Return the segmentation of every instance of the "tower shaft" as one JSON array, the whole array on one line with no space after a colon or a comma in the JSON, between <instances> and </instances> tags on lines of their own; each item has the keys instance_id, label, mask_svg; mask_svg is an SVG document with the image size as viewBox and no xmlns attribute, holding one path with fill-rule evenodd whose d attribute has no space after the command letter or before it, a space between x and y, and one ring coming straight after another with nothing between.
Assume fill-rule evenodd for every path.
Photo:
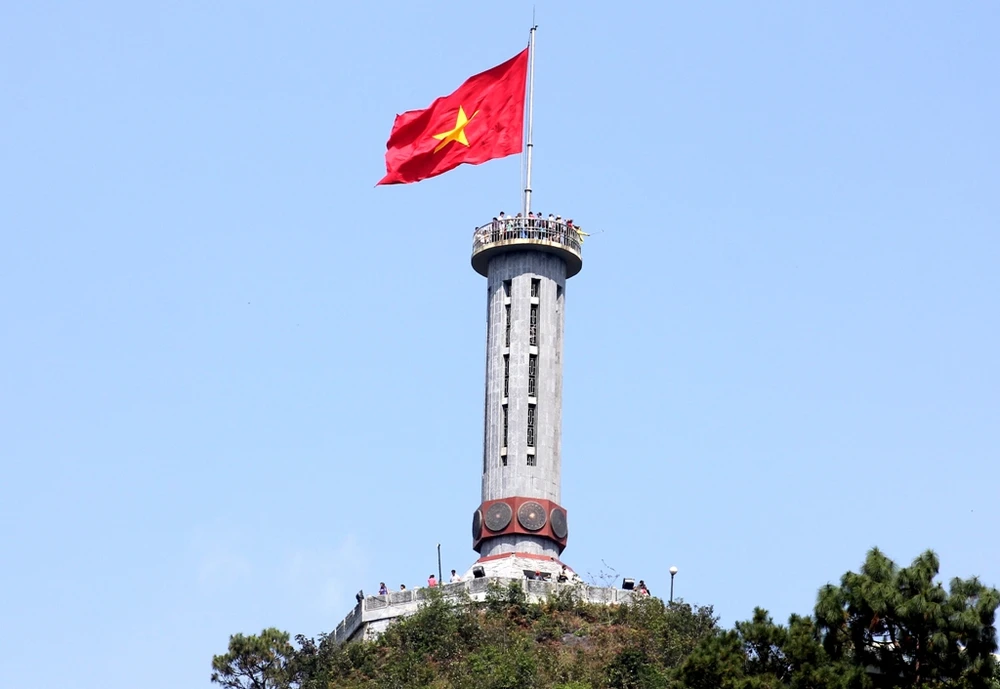
<instances>
[{"instance_id":1,"label":"tower shaft","mask_svg":"<svg viewBox=\"0 0 1000 689\"><path fill-rule=\"evenodd\" d=\"M498 219L476 230L472 260L473 267L488 279L486 369L482 471L482 501L473 518L473 546L484 559L515 554L555 561L566 545L568 532L566 511L561 507L561 424L565 291L566 281L582 269L579 236L571 224L534 217Z\"/></svg>"},{"instance_id":2,"label":"tower shaft","mask_svg":"<svg viewBox=\"0 0 1000 689\"><path fill-rule=\"evenodd\" d=\"M490 260L488 271L487 363L482 498L483 502L511 497L535 498L558 504L560 500L562 370L566 263L554 254L533 251L519 251L498 255ZM548 539L525 534L487 538L480 552L484 556L507 552L522 552L557 556L560 549Z\"/></svg>"}]
</instances>

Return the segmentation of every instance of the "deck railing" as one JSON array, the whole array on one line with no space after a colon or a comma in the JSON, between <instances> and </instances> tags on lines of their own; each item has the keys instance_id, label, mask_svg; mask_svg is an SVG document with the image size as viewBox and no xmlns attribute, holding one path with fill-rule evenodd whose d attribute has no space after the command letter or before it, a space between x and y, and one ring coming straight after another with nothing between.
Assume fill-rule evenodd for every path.
<instances>
[{"instance_id":1,"label":"deck railing","mask_svg":"<svg viewBox=\"0 0 1000 689\"><path fill-rule=\"evenodd\" d=\"M477 228L474 233L473 253L498 243L521 239L549 242L565 246L579 255L582 249L582 238L577 228L564 222L542 218L528 218L514 217L493 221Z\"/></svg>"}]
</instances>

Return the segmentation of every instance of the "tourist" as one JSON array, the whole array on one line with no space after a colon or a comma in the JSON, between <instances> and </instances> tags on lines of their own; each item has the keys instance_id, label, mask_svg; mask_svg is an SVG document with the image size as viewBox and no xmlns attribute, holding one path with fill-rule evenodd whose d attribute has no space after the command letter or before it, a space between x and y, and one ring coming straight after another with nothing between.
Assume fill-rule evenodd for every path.
<instances>
[{"instance_id":1,"label":"tourist","mask_svg":"<svg viewBox=\"0 0 1000 689\"><path fill-rule=\"evenodd\" d=\"M567 567L563 564L557 578L557 583L567 583L569 579L567 572Z\"/></svg>"},{"instance_id":2,"label":"tourist","mask_svg":"<svg viewBox=\"0 0 1000 689\"><path fill-rule=\"evenodd\" d=\"M451 572L450 583L458 583L462 581L462 578L457 573L454 568Z\"/></svg>"},{"instance_id":3,"label":"tourist","mask_svg":"<svg viewBox=\"0 0 1000 689\"><path fill-rule=\"evenodd\" d=\"M649 596L650 594L649 590L643 580L640 580L637 588L640 594L644 596Z\"/></svg>"},{"instance_id":4,"label":"tourist","mask_svg":"<svg viewBox=\"0 0 1000 689\"><path fill-rule=\"evenodd\" d=\"M405 584L400 584L399 590L402 591L406 591L406 587Z\"/></svg>"},{"instance_id":5,"label":"tourist","mask_svg":"<svg viewBox=\"0 0 1000 689\"><path fill-rule=\"evenodd\" d=\"M434 574L431 574L428 579L428 584L427 584L429 588L435 588L437 585L437 581Z\"/></svg>"},{"instance_id":6,"label":"tourist","mask_svg":"<svg viewBox=\"0 0 1000 689\"><path fill-rule=\"evenodd\" d=\"M378 593L380 595L387 595L389 592L385 583L380 581L380 585Z\"/></svg>"}]
</instances>

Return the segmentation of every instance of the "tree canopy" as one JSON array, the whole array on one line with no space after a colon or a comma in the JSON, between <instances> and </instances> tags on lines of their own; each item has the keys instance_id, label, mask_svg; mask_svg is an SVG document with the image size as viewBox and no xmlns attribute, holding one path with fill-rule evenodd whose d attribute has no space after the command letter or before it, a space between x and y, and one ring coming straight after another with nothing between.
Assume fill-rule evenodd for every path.
<instances>
[{"instance_id":1,"label":"tree canopy","mask_svg":"<svg viewBox=\"0 0 1000 689\"><path fill-rule=\"evenodd\" d=\"M457 689L601 689L901 689L905 687L972 689L1000 689L995 621L1000 594L975 579L952 579L947 592L936 580L940 563L930 550L902 569L876 549L871 550L858 573L846 572L838 585L820 588L813 616L791 615L786 626L776 623L765 609L755 608L752 618L723 631L712 608L646 598L613 608L577 601L571 588L541 603L529 603L518 582L491 589L485 603L449 599L434 591L416 615L395 622L380 638L337 646L331 636L289 638L288 634L271 628L253 636L233 635L226 654L213 657L212 681L228 689L292 689L453 687Z\"/></svg>"},{"instance_id":2,"label":"tree canopy","mask_svg":"<svg viewBox=\"0 0 1000 689\"><path fill-rule=\"evenodd\" d=\"M289 664L296 654L296 650L290 642L288 633L273 628L269 628L262 631L260 635L245 636L241 634L230 636L228 653L213 657L211 681L229 689L284 689L292 684L292 676L289 670Z\"/></svg>"},{"instance_id":3,"label":"tree canopy","mask_svg":"<svg viewBox=\"0 0 1000 689\"><path fill-rule=\"evenodd\" d=\"M973 689L990 687L997 674L995 654L997 650L995 615L1000 599L997 590L985 586L976 578L951 580L948 592L935 579L939 572L939 560L934 552L928 551L917 557L908 568L900 568L876 548L869 552L859 573L848 572L843 575L840 586L827 585L820 590L815 611L826 651L835 659L852 661L860 666L873 669L872 674L880 686L961 686Z\"/></svg>"}]
</instances>

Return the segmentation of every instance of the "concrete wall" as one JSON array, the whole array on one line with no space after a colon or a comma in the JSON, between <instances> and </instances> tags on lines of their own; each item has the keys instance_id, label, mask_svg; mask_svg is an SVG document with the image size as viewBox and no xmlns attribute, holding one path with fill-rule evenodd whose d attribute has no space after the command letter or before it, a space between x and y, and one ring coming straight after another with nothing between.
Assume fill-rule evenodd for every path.
<instances>
[{"instance_id":1,"label":"concrete wall","mask_svg":"<svg viewBox=\"0 0 1000 689\"><path fill-rule=\"evenodd\" d=\"M337 644L363 639L371 640L384 632L393 621L416 613L428 598L429 589L420 588L401 592L392 592L385 596L369 596L359 603L335 629L334 638ZM597 604L614 605L629 602L633 599L633 592L612 588L595 587L582 584L562 584L533 580L518 580L530 602L540 602L557 593L572 590L578 600ZM441 586L441 591L446 597L457 601L466 594L473 601L480 602L485 601L491 582L506 588L514 579L485 577Z\"/></svg>"},{"instance_id":2,"label":"concrete wall","mask_svg":"<svg viewBox=\"0 0 1000 689\"><path fill-rule=\"evenodd\" d=\"M560 503L562 368L566 264L556 256L536 251L525 251L497 255L489 263L484 450L482 501L517 496L542 498ZM481 552L483 556L516 551L558 556L558 549L547 540L528 536L504 536L485 541ZM528 466L528 407L532 401L535 407L535 466ZM538 345L529 345L530 310L533 302L538 304ZM536 395L529 400L528 388L530 354L537 354ZM507 464L503 465L503 404L507 402ZM504 357L509 359L508 394L504 397ZM532 279L540 280L538 298L530 297ZM507 303L510 307L510 346L506 345ZM509 303L504 293L504 282L510 280Z\"/></svg>"}]
</instances>

